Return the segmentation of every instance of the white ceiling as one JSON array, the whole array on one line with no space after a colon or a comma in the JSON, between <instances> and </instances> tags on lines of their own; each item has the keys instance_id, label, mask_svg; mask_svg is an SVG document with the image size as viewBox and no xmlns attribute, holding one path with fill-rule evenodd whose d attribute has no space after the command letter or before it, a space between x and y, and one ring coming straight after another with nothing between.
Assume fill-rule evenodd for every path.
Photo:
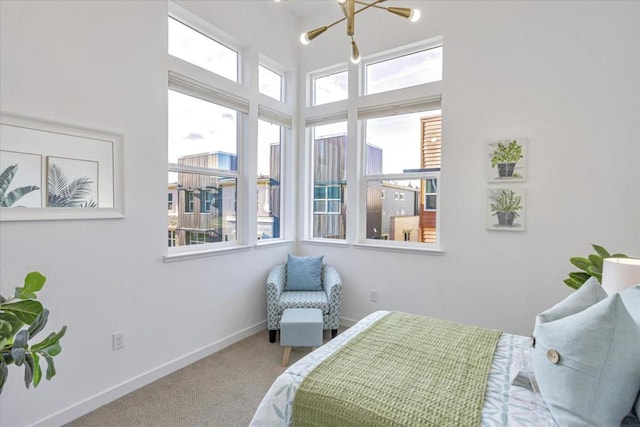
<instances>
[{"instance_id":1,"label":"white ceiling","mask_svg":"<svg viewBox=\"0 0 640 427\"><path fill-rule=\"evenodd\" d=\"M288 10L297 17L301 19L316 15L327 15L334 12L338 15L342 14L335 0L281 0L280 5Z\"/></svg>"}]
</instances>

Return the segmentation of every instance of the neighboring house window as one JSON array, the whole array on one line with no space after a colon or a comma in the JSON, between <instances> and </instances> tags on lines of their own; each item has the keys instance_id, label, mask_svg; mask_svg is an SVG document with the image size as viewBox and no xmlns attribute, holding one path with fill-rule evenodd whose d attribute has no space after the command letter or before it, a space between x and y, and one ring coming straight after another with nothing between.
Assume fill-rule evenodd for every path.
<instances>
[{"instance_id":1,"label":"neighboring house window","mask_svg":"<svg viewBox=\"0 0 640 427\"><path fill-rule=\"evenodd\" d=\"M173 247L176 246L176 237L175 230L168 230L168 245L169 247Z\"/></svg>"},{"instance_id":2,"label":"neighboring house window","mask_svg":"<svg viewBox=\"0 0 640 427\"><path fill-rule=\"evenodd\" d=\"M214 199L214 192L211 190L200 190L200 201L201 213L206 214L210 214L212 210L212 203Z\"/></svg>"},{"instance_id":3,"label":"neighboring house window","mask_svg":"<svg viewBox=\"0 0 640 427\"><path fill-rule=\"evenodd\" d=\"M192 191L185 191L185 212L189 213L193 213L194 211L194 203L195 205L194 196L194 192Z\"/></svg>"},{"instance_id":4,"label":"neighboring house window","mask_svg":"<svg viewBox=\"0 0 640 427\"><path fill-rule=\"evenodd\" d=\"M319 214L341 214L341 186L337 185L316 185L314 189L314 213Z\"/></svg>"},{"instance_id":5,"label":"neighboring house window","mask_svg":"<svg viewBox=\"0 0 640 427\"><path fill-rule=\"evenodd\" d=\"M171 211L173 210L173 193L168 193L168 210Z\"/></svg>"}]
</instances>

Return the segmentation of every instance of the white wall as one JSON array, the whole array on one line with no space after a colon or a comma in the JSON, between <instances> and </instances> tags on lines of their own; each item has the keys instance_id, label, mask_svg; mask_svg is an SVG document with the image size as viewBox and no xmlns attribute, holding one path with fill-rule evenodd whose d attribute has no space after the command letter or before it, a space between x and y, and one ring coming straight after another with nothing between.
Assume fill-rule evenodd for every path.
<instances>
[{"instance_id":1,"label":"white wall","mask_svg":"<svg viewBox=\"0 0 640 427\"><path fill-rule=\"evenodd\" d=\"M441 34L445 39L444 152L442 211L443 255L397 254L342 247L301 244L300 253L321 253L340 270L344 281L343 316L355 320L378 308L399 309L484 325L524 334L530 331L534 314L570 292L561 282L570 267L568 257L587 253L591 242L640 256L640 105L639 4L635 2L418 2L426 15L415 32L407 32L403 19L366 12L358 16L356 33L362 54ZM281 246L167 264L161 259L165 252L166 160L166 2L141 0L121 2L0 2L0 110L124 134L126 164L126 218L121 220L0 223L0 280L2 293L10 293L28 271L40 270L50 278L41 296L51 311L49 330L70 326L57 362L58 376L34 390L24 390L21 371L11 368L9 382L0 398L0 426L58 425L261 326L265 318L264 278L269 267L283 259L291 247ZM491 233L485 230L484 203L486 141L520 134L530 138L526 233ZM265 54L295 70L298 32L315 27L311 21L300 27L290 16L274 13L271 2L179 2L234 36L261 47ZM304 50L302 71L346 60L349 50L343 33L333 28ZM126 349L111 352L111 333L126 330ZM379 303L368 303L368 289L378 289Z\"/></svg>"},{"instance_id":2,"label":"white wall","mask_svg":"<svg viewBox=\"0 0 640 427\"><path fill-rule=\"evenodd\" d=\"M167 68L167 3L163 1L1 2L0 7L0 107L2 111L123 134L126 163L126 218L117 220L85 220L0 223L0 279L2 295L10 295L28 271L41 270L49 279L40 297L51 312L47 333L68 324L68 332L62 341L63 352L56 358L57 376L50 382L43 380L37 389L25 390L22 369L10 368L9 380L0 398L0 426L13 427L36 424L59 425L146 382L264 327L266 316L264 282L268 269L285 258L290 247L285 245L172 263L162 261L166 251ZM270 14L271 3L257 4L249 11L242 5L226 5L225 14L220 13L221 4L215 1L221 28L235 37L242 38L288 68L295 70L297 50L287 44L295 37L290 16ZM126 331L126 349L111 351L111 334L116 331ZM196 10L212 6L212 2L186 5ZM269 37L260 36L259 31L268 31ZM245 31L248 24L256 34Z\"/></svg>"},{"instance_id":3,"label":"white wall","mask_svg":"<svg viewBox=\"0 0 640 427\"><path fill-rule=\"evenodd\" d=\"M343 317L356 320L375 309L396 309L477 324L526 335L530 334L535 315L571 292L562 282L572 268L569 257L589 254L593 242L615 251L640 256L640 31L640 2L431 1L398 3L420 7L424 17L416 26L383 11L367 11L357 16L355 37L363 56L398 45L440 35L444 36L443 163L441 182L441 236L444 255L397 254L347 247L301 244L301 253L321 254L341 272L344 284ZM486 231L485 200L487 188L485 162L488 141L518 136L529 137L526 227L525 233L492 232ZM315 40L301 52L303 72L348 60L350 47L343 26L335 26ZM314 16L302 24L305 31L325 24L329 19ZM369 303L369 289L378 290L378 303Z\"/></svg>"}]
</instances>

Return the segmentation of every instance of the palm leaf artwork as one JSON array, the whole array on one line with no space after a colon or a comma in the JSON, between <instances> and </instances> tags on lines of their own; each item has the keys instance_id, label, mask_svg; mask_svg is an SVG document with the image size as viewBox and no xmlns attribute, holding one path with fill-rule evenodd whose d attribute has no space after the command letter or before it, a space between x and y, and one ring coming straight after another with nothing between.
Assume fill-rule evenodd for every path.
<instances>
[{"instance_id":1,"label":"palm leaf artwork","mask_svg":"<svg viewBox=\"0 0 640 427\"><path fill-rule=\"evenodd\" d=\"M81 177L70 181L61 168L54 164L50 164L48 172L48 189L47 194L49 207L97 207L97 203L90 198L91 192L91 185L94 182L88 177Z\"/></svg>"},{"instance_id":2,"label":"palm leaf artwork","mask_svg":"<svg viewBox=\"0 0 640 427\"><path fill-rule=\"evenodd\" d=\"M25 186L14 189L7 193L9 187L18 170L18 164L7 167L0 175L0 207L12 207L16 201L25 195L33 191L39 190L39 186Z\"/></svg>"}]
</instances>

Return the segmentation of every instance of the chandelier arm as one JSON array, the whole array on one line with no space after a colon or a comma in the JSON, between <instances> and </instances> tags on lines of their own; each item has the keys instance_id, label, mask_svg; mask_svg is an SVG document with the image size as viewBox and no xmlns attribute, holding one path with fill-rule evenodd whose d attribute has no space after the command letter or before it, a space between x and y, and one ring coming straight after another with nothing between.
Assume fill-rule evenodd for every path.
<instances>
[{"instance_id":1,"label":"chandelier arm","mask_svg":"<svg viewBox=\"0 0 640 427\"><path fill-rule=\"evenodd\" d=\"M385 9L387 8L381 6L377 6L377 4L387 0L377 0L372 3L368 3L357 0L354 2L361 5L365 5L365 7L355 11L354 14L360 13L361 12L371 7L379 8L381 9Z\"/></svg>"},{"instance_id":2,"label":"chandelier arm","mask_svg":"<svg viewBox=\"0 0 640 427\"><path fill-rule=\"evenodd\" d=\"M346 16L330 24L326 25L327 30L328 29L346 20L347 18Z\"/></svg>"}]
</instances>

